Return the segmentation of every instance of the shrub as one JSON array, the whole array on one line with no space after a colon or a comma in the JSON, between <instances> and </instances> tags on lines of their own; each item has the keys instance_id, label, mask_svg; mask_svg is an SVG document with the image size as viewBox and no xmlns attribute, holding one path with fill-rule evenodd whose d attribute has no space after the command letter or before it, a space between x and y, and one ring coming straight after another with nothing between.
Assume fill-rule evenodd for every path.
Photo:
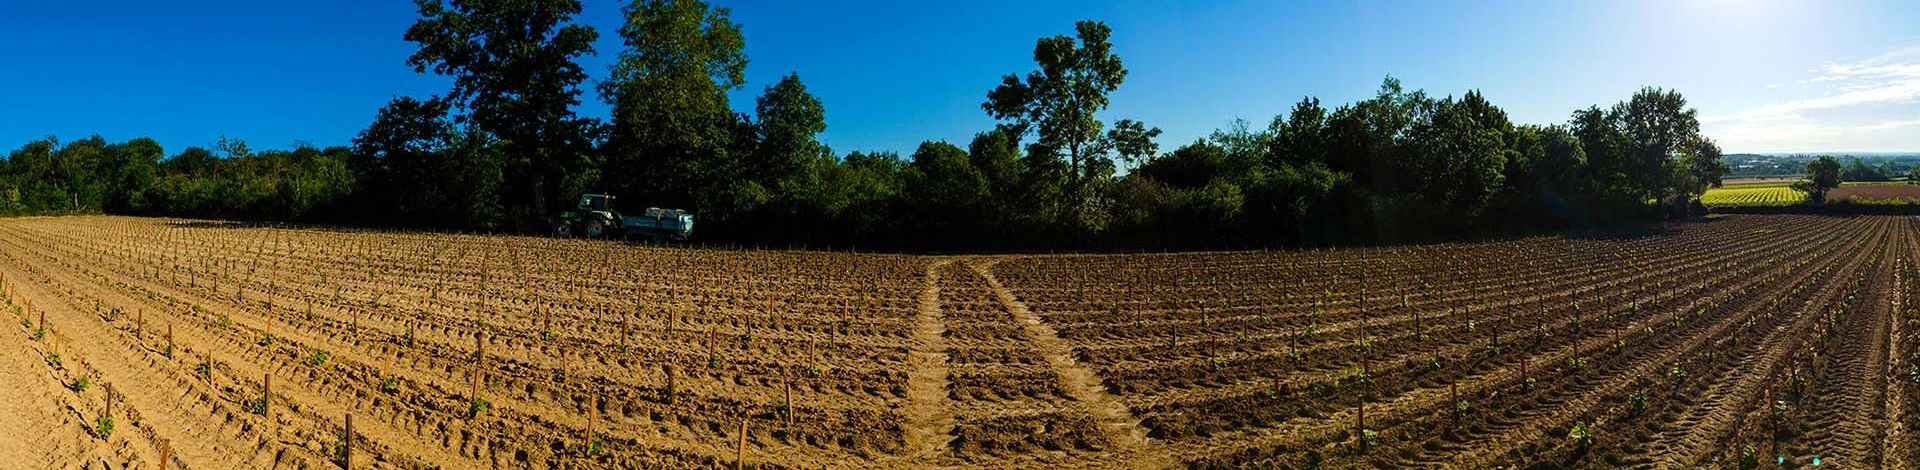
<instances>
[{"instance_id":1,"label":"shrub","mask_svg":"<svg viewBox=\"0 0 1920 470\"><path fill-rule=\"evenodd\" d=\"M89 376L82 375L72 381L69 385L70 389L76 392L84 392L90 388L91 381Z\"/></svg>"},{"instance_id":2,"label":"shrub","mask_svg":"<svg viewBox=\"0 0 1920 470\"><path fill-rule=\"evenodd\" d=\"M324 365L329 360L330 355L327 351L321 350L315 350L308 361L311 366L319 367Z\"/></svg>"}]
</instances>

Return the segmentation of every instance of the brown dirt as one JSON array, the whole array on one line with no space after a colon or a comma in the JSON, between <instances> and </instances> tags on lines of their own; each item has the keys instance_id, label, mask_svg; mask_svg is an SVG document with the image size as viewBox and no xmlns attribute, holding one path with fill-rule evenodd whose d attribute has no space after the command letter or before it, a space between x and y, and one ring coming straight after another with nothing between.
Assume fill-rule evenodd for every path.
<instances>
[{"instance_id":1,"label":"brown dirt","mask_svg":"<svg viewBox=\"0 0 1920 470\"><path fill-rule=\"evenodd\" d=\"M1887 217L1731 216L1631 239L1534 238L1488 243L1298 252L938 257L654 248L591 241L250 226L197 221L104 217L0 219L0 274L8 327L0 329L0 425L21 438L0 440L0 460L12 467L157 468L165 446L172 468L335 468L350 411L354 468L712 468L745 463L756 468L1575 467L1737 467L1750 447L1758 460L1857 468L1910 468L1920 457L1913 435L1920 407L1913 291L1920 288L1920 219ZM92 430L111 399L116 429L103 439ZM264 415L259 406L269 374L273 392Z\"/></svg>"}]
</instances>

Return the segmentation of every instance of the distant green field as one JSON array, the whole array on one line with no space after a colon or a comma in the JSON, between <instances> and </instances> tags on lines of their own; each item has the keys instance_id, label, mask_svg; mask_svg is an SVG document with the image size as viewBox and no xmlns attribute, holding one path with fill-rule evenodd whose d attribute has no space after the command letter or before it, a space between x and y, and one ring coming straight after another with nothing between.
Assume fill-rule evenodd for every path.
<instances>
[{"instance_id":1,"label":"distant green field","mask_svg":"<svg viewBox=\"0 0 1920 470\"><path fill-rule=\"evenodd\" d=\"M1701 198L1702 204L1711 207L1757 206L1786 206L1800 203L1807 198L1806 194L1789 187L1790 181L1771 182L1731 185L1719 188L1711 188Z\"/></svg>"}]
</instances>

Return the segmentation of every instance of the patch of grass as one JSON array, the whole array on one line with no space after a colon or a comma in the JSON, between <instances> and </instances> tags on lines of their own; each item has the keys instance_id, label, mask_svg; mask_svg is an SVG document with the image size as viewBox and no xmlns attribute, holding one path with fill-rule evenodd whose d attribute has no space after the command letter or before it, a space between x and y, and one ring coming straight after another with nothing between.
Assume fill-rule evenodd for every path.
<instances>
[{"instance_id":1,"label":"patch of grass","mask_svg":"<svg viewBox=\"0 0 1920 470\"><path fill-rule=\"evenodd\" d=\"M221 312L217 314L216 323L221 329L230 329L235 325L225 312Z\"/></svg>"},{"instance_id":2,"label":"patch of grass","mask_svg":"<svg viewBox=\"0 0 1920 470\"><path fill-rule=\"evenodd\" d=\"M268 333L263 335L257 343L258 346L265 347L270 347L276 342L277 338L271 333Z\"/></svg>"},{"instance_id":3,"label":"patch of grass","mask_svg":"<svg viewBox=\"0 0 1920 470\"><path fill-rule=\"evenodd\" d=\"M330 353L323 350L315 350L308 361L309 364L316 367L322 366L330 359Z\"/></svg>"},{"instance_id":4,"label":"patch of grass","mask_svg":"<svg viewBox=\"0 0 1920 470\"><path fill-rule=\"evenodd\" d=\"M53 353L48 355L46 359L49 365L57 369L62 367L62 360L61 356L57 353Z\"/></svg>"},{"instance_id":5,"label":"patch of grass","mask_svg":"<svg viewBox=\"0 0 1920 470\"><path fill-rule=\"evenodd\" d=\"M44 339L46 335L46 331L44 327L34 329L31 338L35 341L40 341Z\"/></svg>"},{"instance_id":6,"label":"patch of grass","mask_svg":"<svg viewBox=\"0 0 1920 470\"><path fill-rule=\"evenodd\" d=\"M91 387L91 380L89 376L82 375L71 382L68 386L69 389L73 391L83 393Z\"/></svg>"},{"instance_id":7,"label":"patch of grass","mask_svg":"<svg viewBox=\"0 0 1920 470\"><path fill-rule=\"evenodd\" d=\"M398 385L397 378L390 376L383 378L380 385L380 390L387 393L393 393L397 391Z\"/></svg>"}]
</instances>

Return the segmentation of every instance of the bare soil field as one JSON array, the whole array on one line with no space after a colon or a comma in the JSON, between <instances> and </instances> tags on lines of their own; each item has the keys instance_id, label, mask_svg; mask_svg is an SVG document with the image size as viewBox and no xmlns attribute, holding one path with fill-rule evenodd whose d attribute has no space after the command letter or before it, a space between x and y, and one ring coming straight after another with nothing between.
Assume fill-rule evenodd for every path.
<instances>
[{"instance_id":1,"label":"bare soil field","mask_svg":"<svg viewBox=\"0 0 1920 470\"><path fill-rule=\"evenodd\" d=\"M1843 200L1866 204L1920 204L1920 185L1909 184L1902 182L1890 183L1848 183L1829 191L1828 200L1839 201Z\"/></svg>"},{"instance_id":2,"label":"bare soil field","mask_svg":"<svg viewBox=\"0 0 1920 470\"><path fill-rule=\"evenodd\" d=\"M1914 217L1739 216L1681 225L1660 236L1618 239L1529 238L1510 241L1341 250L1115 255L921 256L667 248L544 238L268 227L168 219L81 217L0 219L0 286L7 315L0 337L0 425L17 436L0 440L0 460L20 468L790 468L1245 468L1759 467L1912 468L1920 459L1912 434L1920 392L1913 305L1920 224Z\"/></svg>"}]
</instances>

